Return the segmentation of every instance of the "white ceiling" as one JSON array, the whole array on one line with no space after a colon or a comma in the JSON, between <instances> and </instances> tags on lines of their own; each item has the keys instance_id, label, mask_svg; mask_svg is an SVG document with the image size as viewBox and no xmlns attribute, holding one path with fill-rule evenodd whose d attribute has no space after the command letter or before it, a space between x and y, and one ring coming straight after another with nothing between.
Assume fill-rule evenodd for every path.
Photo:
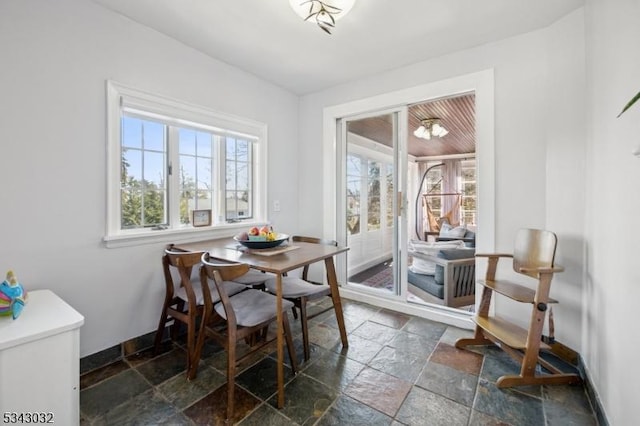
<instances>
[{"instance_id":1,"label":"white ceiling","mask_svg":"<svg viewBox=\"0 0 640 426\"><path fill-rule=\"evenodd\" d=\"M584 0L358 0L350 13L339 21L330 36L311 23L302 21L290 7L288 0L94 0L95 2L169 36L212 57L238 67L297 94L305 94L458 50L467 48L544 27L584 4Z\"/></svg>"}]
</instances>

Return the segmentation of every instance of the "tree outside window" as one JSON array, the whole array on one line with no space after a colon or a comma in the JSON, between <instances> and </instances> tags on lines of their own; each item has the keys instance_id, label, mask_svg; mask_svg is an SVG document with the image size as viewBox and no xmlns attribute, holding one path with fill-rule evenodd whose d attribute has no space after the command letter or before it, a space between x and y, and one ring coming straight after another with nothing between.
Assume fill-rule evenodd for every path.
<instances>
[{"instance_id":1,"label":"tree outside window","mask_svg":"<svg viewBox=\"0 0 640 426\"><path fill-rule=\"evenodd\" d=\"M381 210L380 187L380 174L381 170L380 163L376 161L368 160L368 178L367 182L368 186L368 195L367 199L368 207L368 225L367 227L368 231L376 230L380 229Z\"/></svg>"}]
</instances>

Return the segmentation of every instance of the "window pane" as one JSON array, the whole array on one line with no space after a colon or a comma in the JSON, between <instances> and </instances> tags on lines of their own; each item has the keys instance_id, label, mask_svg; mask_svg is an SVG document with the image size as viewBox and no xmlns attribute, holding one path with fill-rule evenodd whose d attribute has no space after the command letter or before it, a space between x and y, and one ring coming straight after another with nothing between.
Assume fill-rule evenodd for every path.
<instances>
[{"instance_id":1,"label":"window pane","mask_svg":"<svg viewBox=\"0 0 640 426\"><path fill-rule=\"evenodd\" d=\"M122 186L140 186L142 179L142 151L130 149L123 149L122 158L122 175L121 182Z\"/></svg>"},{"instance_id":2,"label":"window pane","mask_svg":"<svg viewBox=\"0 0 640 426\"><path fill-rule=\"evenodd\" d=\"M206 191L198 190L197 193L196 204L195 209L211 209L212 207L212 195L211 191Z\"/></svg>"},{"instance_id":3,"label":"window pane","mask_svg":"<svg viewBox=\"0 0 640 426\"><path fill-rule=\"evenodd\" d=\"M198 132L196 136L196 148L197 148L196 152L198 157L206 157L210 158L212 155L212 143L213 135L209 133L202 132Z\"/></svg>"},{"instance_id":4,"label":"window pane","mask_svg":"<svg viewBox=\"0 0 640 426\"><path fill-rule=\"evenodd\" d=\"M227 161L226 168L226 189L229 190L235 190L236 188L236 163Z\"/></svg>"},{"instance_id":5,"label":"window pane","mask_svg":"<svg viewBox=\"0 0 640 426\"><path fill-rule=\"evenodd\" d=\"M476 172L475 161L462 161L462 191L463 195L462 199L461 214L463 223L467 225L476 225Z\"/></svg>"},{"instance_id":6,"label":"window pane","mask_svg":"<svg viewBox=\"0 0 640 426\"><path fill-rule=\"evenodd\" d=\"M121 178L121 229L132 229L157 225L166 223L166 179L165 175L166 165L166 145L165 140L166 128L164 124L123 115L121 122L122 139Z\"/></svg>"},{"instance_id":7,"label":"window pane","mask_svg":"<svg viewBox=\"0 0 640 426\"><path fill-rule=\"evenodd\" d=\"M350 236L351 235L355 235L359 233L360 231L360 215L358 214L349 214L348 212L347 217L347 228Z\"/></svg>"},{"instance_id":8,"label":"window pane","mask_svg":"<svg viewBox=\"0 0 640 426\"><path fill-rule=\"evenodd\" d=\"M179 131L179 153L186 155L195 155L196 153L195 149L196 145L196 132L193 130L180 128Z\"/></svg>"},{"instance_id":9,"label":"window pane","mask_svg":"<svg viewBox=\"0 0 640 426\"><path fill-rule=\"evenodd\" d=\"M226 201L227 205L226 210L226 220L253 217L252 204L252 158L253 142L241 139L230 137L226 137L225 142L226 153L225 170L226 175L225 182L227 192Z\"/></svg>"},{"instance_id":10,"label":"window pane","mask_svg":"<svg viewBox=\"0 0 640 426\"><path fill-rule=\"evenodd\" d=\"M140 227L142 223L142 196L141 191L134 189L121 189L121 204L122 208L121 213L121 225L122 229L128 229Z\"/></svg>"},{"instance_id":11,"label":"window pane","mask_svg":"<svg viewBox=\"0 0 640 426\"><path fill-rule=\"evenodd\" d=\"M393 201L394 197L393 178L393 165L389 164L386 164L386 227L393 227Z\"/></svg>"},{"instance_id":12,"label":"window pane","mask_svg":"<svg viewBox=\"0 0 640 426\"><path fill-rule=\"evenodd\" d=\"M148 121L143 121L143 133L144 149L149 150L164 151L165 141L165 125L159 123Z\"/></svg>"},{"instance_id":13,"label":"window pane","mask_svg":"<svg viewBox=\"0 0 640 426\"><path fill-rule=\"evenodd\" d=\"M145 151L144 156L144 166L143 175L146 185L153 188L162 188L164 185L164 177L165 163L164 165L165 155L160 153Z\"/></svg>"},{"instance_id":14,"label":"window pane","mask_svg":"<svg viewBox=\"0 0 640 426\"><path fill-rule=\"evenodd\" d=\"M243 218L252 217L252 202L251 191L237 191L238 205L238 217Z\"/></svg>"},{"instance_id":15,"label":"window pane","mask_svg":"<svg viewBox=\"0 0 640 426\"><path fill-rule=\"evenodd\" d=\"M142 148L142 120L135 118L123 116L121 121L122 129L122 140L121 144L123 147L138 148Z\"/></svg>"},{"instance_id":16,"label":"window pane","mask_svg":"<svg viewBox=\"0 0 640 426\"><path fill-rule=\"evenodd\" d=\"M380 206L380 163L373 161L368 161L368 230L376 230L380 228L380 219L381 215Z\"/></svg>"},{"instance_id":17,"label":"window pane","mask_svg":"<svg viewBox=\"0 0 640 426\"><path fill-rule=\"evenodd\" d=\"M164 191L145 191L143 201L144 209L143 226L148 227L167 223L165 212L165 195Z\"/></svg>"},{"instance_id":18,"label":"window pane","mask_svg":"<svg viewBox=\"0 0 640 426\"><path fill-rule=\"evenodd\" d=\"M361 164L362 162L361 157L352 154L348 154L346 163L347 175L347 181L346 185L347 197L346 203L347 207L347 216L346 220L347 224L347 230L349 235L356 235L360 233L360 198L362 182L361 170L362 170Z\"/></svg>"},{"instance_id":19,"label":"window pane","mask_svg":"<svg viewBox=\"0 0 640 426\"><path fill-rule=\"evenodd\" d=\"M227 219L242 219L251 217L251 207L250 194L246 191L228 191L226 199L226 215Z\"/></svg>"},{"instance_id":20,"label":"window pane","mask_svg":"<svg viewBox=\"0 0 640 426\"><path fill-rule=\"evenodd\" d=\"M238 163L236 167L236 188L239 190L249 190L249 167L247 163Z\"/></svg>"},{"instance_id":21,"label":"window pane","mask_svg":"<svg viewBox=\"0 0 640 426\"><path fill-rule=\"evenodd\" d=\"M249 161L249 156L250 142L243 140L237 140L236 149L236 160L239 161L245 162Z\"/></svg>"},{"instance_id":22,"label":"window pane","mask_svg":"<svg viewBox=\"0 0 640 426\"><path fill-rule=\"evenodd\" d=\"M368 201L368 231L380 229L380 197L370 197Z\"/></svg>"},{"instance_id":23,"label":"window pane","mask_svg":"<svg viewBox=\"0 0 640 426\"><path fill-rule=\"evenodd\" d=\"M235 138L227 137L226 140L226 159L229 160L235 160L236 156L236 142Z\"/></svg>"},{"instance_id":24,"label":"window pane","mask_svg":"<svg viewBox=\"0 0 640 426\"><path fill-rule=\"evenodd\" d=\"M180 184L182 188L189 187L195 190L196 166L196 161L195 157L187 156L180 156Z\"/></svg>"},{"instance_id":25,"label":"window pane","mask_svg":"<svg viewBox=\"0 0 640 426\"><path fill-rule=\"evenodd\" d=\"M348 196L353 195L359 196L360 194L360 189L361 183L359 179L352 179L347 182L347 194Z\"/></svg>"},{"instance_id":26,"label":"window pane","mask_svg":"<svg viewBox=\"0 0 640 426\"><path fill-rule=\"evenodd\" d=\"M353 155L348 155L347 158L347 175L350 176L360 176L361 174L361 161L360 157Z\"/></svg>"},{"instance_id":27,"label":"window pane","mask_svg":"<svg viewBox=\"0 0 640 426\"><path fill-rule=\"evenodd\" d=\"M198 177L197 185L198 189L212 190L212 166L210 158L205 158L197 157L197 179Z\"/></svg>"},{"instance_id":28,"label":"window pane","mask_svg":"<svg viewBox=\"0 0 640 426\"><path fill-rule=\"evenodd\" d=\"M183 153L180 157L180 224L191 224L191 213L194 209L198 210L209 209L214 210L215 189L214 162L214 154L216 146L216 138L212 133L180 129L180 149Z\"/></svg>"},{"instance_id":29,"label":"window pane","mask_svg":"<svg viewBox=\"0 0 640 426\"><path fill-rule=\"evenodd\" d=\"M189 224L191 220L191 211L195 209L211 209L214 219L221 214L215 211L213 201L215 197L216 183L214 165L214 154L217 148L217 137L209 132L180 129L180 183L181 187L180 218L182 224Z\"/></svg>"},{"instance_id":30,"label":"window pane","mask_svg":"<svg viewBox=\"0 0 640 426\"><path fill-rule=\"evenodd\" d=\"M194 209L195 203L195 191L180 191L180 204L179 208L180 214L180 224L190 224L191 220L190 216L190 212Z\"/></svg>"},{"instance_id":31,"label":"window pane","mask_svg":"<svg viewBox=\"0 0 640 426\"><path fill-rule=\"evenodd\" d=\"M426 178L425 183L424 193L433 194L438 194L442 192L442 167L435 167L429 171ZM441 197L437 196L431 196L425 198L435 218L441 217L442 203ZM431 167L435 163L428 163L426 167Z\"/></svg>"},{"instance_id":32,"label":"window pane","mask_svg":"<svg viewBox=\"0 0 640 426\"><path fill-rule=\"evenodd\" d=\"M226 202L226 216L227 220L232 219L240 219L244 218L249 217L249 205L246 199L246 193L239 192L233 191L227 191Z\"/></svg>"}]
</instances>

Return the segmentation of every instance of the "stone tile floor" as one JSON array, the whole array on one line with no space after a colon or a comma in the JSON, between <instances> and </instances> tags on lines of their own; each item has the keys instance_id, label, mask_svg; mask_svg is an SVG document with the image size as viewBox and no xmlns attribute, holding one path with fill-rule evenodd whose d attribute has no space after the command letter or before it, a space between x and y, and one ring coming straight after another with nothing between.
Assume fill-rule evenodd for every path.
<instances>
[{"instance_id":1,"label":"stone tile floor","mask_svg":"<svg viewBox=\"0 0 640 426\"><path fill-rule=\"evenodd\" d=\"M459 337L472 335L470 331L423 319L345 300L344 311L350 343L348 350L342 348L333 310L313 319L310 331L312 346L311 361L303 363L299 322L291 318L300 366L297 376L286 368L285 408L276 409L275 346L243 363L236 381L236 424L244 425L598 425L583 386L534 386L499 390L494 383L501 375L518 371L518 365L497 348L478 348L478 352L458 350L453 345ZM83 359L80 396L82 425L205 425L222 424L226 407L225 352L213 344L207 346L195 380L188 382L185 375L186 356L183 342L165 342L162 353L153 358L149 347L153 336L145 335L123 352L131 354L101 367L101 359L109 359L109 354L99 354Z\"/></svg>"}]
</instances>

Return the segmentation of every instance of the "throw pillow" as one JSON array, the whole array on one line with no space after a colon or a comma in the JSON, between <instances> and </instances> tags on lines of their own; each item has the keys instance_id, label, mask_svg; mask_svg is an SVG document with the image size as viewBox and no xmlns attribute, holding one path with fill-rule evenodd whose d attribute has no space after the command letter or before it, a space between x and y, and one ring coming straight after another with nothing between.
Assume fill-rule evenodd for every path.
<instances>
[{"instance_id":1,"label":"throw pillow","mask_svg":"<svg viewBox=\"0 0 640 426\"><path fill-rule=\"evenodd\" d=\"M442 249L448 249L463 248L465 244L461 241L452 241L430 242L418 240L410 240L409 245L409 251L417 252L434 256Z\"/></svg>"},{"instance_id":2,"label":"throw pillow","mask_svg":"<svg viewBox=\"0 0 640 426\"><path fill-rule=\"evenodd\" d=\"M408 269L417 274L433 275L435 274L436 266L434 262L414 257L411 265Z\"/></svg>"},{"instance_id":3,"label":"throw pillow","mask_svg":"<svg viewBox=\"0 0 640 426\"><path fill-rule=\"evenodd\" d=\"M463 238L467 231L466 226L461 226L453 227L445 224L442 228L439 235L440 237L457 238Z\"/></svg>"}]
</instances>

